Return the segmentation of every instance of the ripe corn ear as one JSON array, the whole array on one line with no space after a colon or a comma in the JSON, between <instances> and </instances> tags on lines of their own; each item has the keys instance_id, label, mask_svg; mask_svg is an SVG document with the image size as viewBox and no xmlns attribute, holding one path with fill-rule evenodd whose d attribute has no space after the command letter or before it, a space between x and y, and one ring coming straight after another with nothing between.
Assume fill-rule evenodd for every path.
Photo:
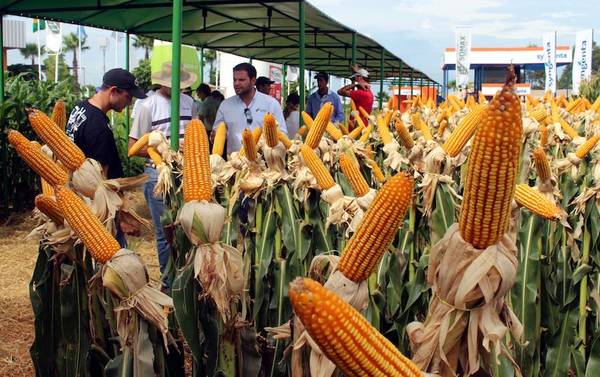
<instances>
[{"instance_id":1,"label":"ripe corn ear","mask_svg":"<svg viewBox=\"0 0 600 377\"><path fill-rule=\"evenodd\" d=\"M326 127L326 130L330 137L335 141L337 141L342 138L343 134L341 130L336 127L333 123L329 122ZM317 145L318 147L318 142Z\"/></svg>"},{"instance_id":2,"label":"ripe corn ear","mask_svg":"<svg viewBox=\"0 0 600 377\"><path fill-rule=\"evenodd\" d=\"M59 128L63 131L65 130L67 122L66 113L66 107L64 101L60 100L59 100L55 103L51 117L51 118Z\"/></svg>"},{"instance_id":3,"label":"ripe corn ear","mask_svg":"<svg viewBox=\"0 0 600 377\"><path fill-rule=\"evenodd\" d=\"M76 194L68 188L61 186L56 186L55 189L58 206L65 219L78 236L94 258L101 263L105 263L110 260L117 251L121 248L119 244L113 236L109 234L99 220Z\"/></svg>"},{"instance_id":4,"label":"ripe corn ear","mask_svg":"<svg viewBox=\"0 0 600 377\"><path fill-rule=\"evenodd\" d=\"M345 175L349 182L356 197L361 197L368 193L370 189L368 184L360 171L358 164L350 158L345 154L340 155L340 166L343 173Z\"/></svg>"},{"instance_id":5,"label":"ripe corn ear","mask_svg":"<svg viewBox=\"0 0 600 377\"><path fill-rule=\"evenodd\" d=\"M227 135L227 128L224 122L222 122L217 128L214 139L212 154L222 156L224 152L225 143Z\"/></svg>"},{"instance_id":6,"label":"ripe corn ear","mask_svg":"<svg viewBox=\"0 0 600 377\"><path fill-rule=\"evenodd\" d=\"M371 169L373 176L379 183L383 183L386 179L384 174L380 167L379 166L376 161L369 157L365 160Z\"/></svg>"},{"instance_id":7,"label":"ripe corn ear","mask_svg":"<svg viewBox=\"0 0 600 377\"><path fill-rule=\"evenodd\" d=\"M314 121L312 126L309 131L304 143L313 149L317 148L320 142L323 135L328 128L331 118L333 111L333 105L329 102L324 104L318 113Z\"/></svg>"},{"instance_id":8,"label":"ripe corn ear","mask_svg":"<svg viewBox=\"0 0 600 377\"><path fill-rule=\"evenodd\" d=\"M464 195L459 222L461 234L465 241L480 249L484 249L497 242L508 229L510 210L516 183L523 131L521 117L520 102L513 89L514 71L511 70L502 91L498 93L485 110L482 121L475 134L472 145L472 150L469 157L466 183L464 187Z\"/></svg>"},{"instance_id":9,"label":"ripe corn ear","mask_svg":"<svg viewBox=\"0 0 600 377\"><path fill-rule=\"evenodd\" d=\"M361 136L359 140L360 141L364 143L365 143L369 140L370 134L372 130L372 125L368 125L370 126L364 128Z\"/></svg>"},{"instance_id":10,"label":"ripe corn ear","mask_svg":"<svg viewBox=\"0 0 600 377\"><path fill-rule=\"evenodd\" d=\"M34 202L36 207L39 210L51 219L55 224L59 225L63 225L64 219L56 201L52 196L41 194L42 195L37 195Z\"/></svg>"},{"instance_id":11,"label":"ripe corn ear","mask_svg":"<svg viewBox=\"0 0 600 377\"><path fill-rule=\"evenodd\" d=\"M277 123L275 118L272 113L267 113L264 117L263 127L264 131L265 140L267 145L272 148L278 144L277 127Z\"/></svg>"},{"instance_id":12,"label":"ripe corn ear","mask_svg":"<svg viewBox=\"0 0 600 377\"><path fill-rule=\"evenodd\" d=\"M278 140L282 142L286 149L289 149L292 144L292 143L290 140L282 131L278 130L277 132Z\"/></svg>"},{"instance_id":13,"label":"ripe corn ear","mask_svg":"<svg viewBox=\"0 0 600 377\"><path fill-rule=\"evenodd\" d=\"M550 165L545 152L542 147L537 147L533 152L533 159L537 174L541 181L547 181L551 176L551 170Z\"/></svg>"},{"instance_id":14,"label":"ripe corn ear","mask_svg":"<svg viewBox=\"0 0 600 377\"><path fill-rule=\"evenodd\" d=\"M16 150L19 155L38 175L46 180L51 186L62 185L66 185L69 179L69 177L65 171L56 163L50 159L47 155L42 152L40 148L35 146L26 138L22 134L15 130L10 130L8 134L8 139L10 143Z\"/></svg>"},{"instance_id":15,"label":"ripe corn ear","mask_svg":"<svg viewBox=\"0 0 600 377\"><path fill-rule=\"evenodd\" d=\"M554 220L560 219L561 215L561 211L555 204L551 202L538 191L526 184L517 184L515 191L515 201L520 205L526 208L532 212L547 219Z\"/></svg>"},{"instance_id":16,"label":"ripe corn ear","mask_svg":"<svg viewBox=\"0 0 600 377\"><path fill-rule=\"evenodd\" d=\"M205 127L201 120L193 119L186 127L184 139L184 156L183 179L183 192L184 202L189 202L193 200L204 201L211 201L212 197L212 186L208 139Z\"/></svg>"},{"instance_id":17,"label":"ripe corn ear","mask_svg":"<svg viewBox=\"0 0 600 377\"><path fill-rule=\"evenodd\" d=\"M423 136L426 141L430 141L434 139L429 128L427 124L424 122L419 113L413 113L411 116L411 120L417 129L420 130Z\"/></svg>"},{"instance_id":18,"label":"ripe corn ear","mask_svg":"<svg viewBox=\"0 0 600 377\"><path fill-rule=\"evenodd\" d=\"M561 117L560 122L561 127L565 133L566 134L573 140L579 136L576 130L563 119Z\"/></svg>"},{"instance_id":19,"label":"ripe corn ear","mask_svg":"<svg viewBox=\"0 0 600 377\"><path fill-rule=\"evenodd\" d=\"M128 157L130 157L134 156L141 150L148 145L148 141L149 139L150 133L147 133L143 135L137 140L136 140L134 144L129 148L128 153Z\"/></svg>"},{"instance_id":20,"label":"ripe corn ear","mask_svg":"<svg viewBox=\"0 0 600 377\"><path fill-rule=\"evenodd\" d=\"M423 375L415 364L399 352L397 348L378 331L355 309L334 293L328 290L315 281L307 278L298 278L290 284L289 295L295 313L301 321L308 333L322 351L341 371L345 376L352 377L362 376L367 377L383 376L390 377L417 377Z\"/></svg>"},{"instance_id":21,"label":"ripe corn ear","mask_svg":"<svg viewBox=\"0 0 600 377\"><path fill-rule=\"evenodd\" d=\"M600 139L600 134L597 134L586 141L577 149L575 153L578 158L582 159L593 149Z\"/></svg>"},{"instance_id":22,"label":"ripe corn ear","mask_svg":"<svg viewBox=\"0 0 600 377\"><path fill-rule=\"evenodd\" d=\"M318 184L322 190L327 190L331 188L335 185L333 178L330 173L320 159L316 154L312 148L305 144L301 146L300 152L306 164L316 179Z\"/></svg>"},{"instance_id":23,"label":"ripe corn ear","mask_svg":"<svg viewBox=\"0 0 600 377\"><path fill-rule=\"evenodd\" d=\"M349 279L356 282L360 282L368 278L376 267L381 257L389 247L403 221L405 213L411 203L412 199L414 181L410 175L400 172L388 180L378 192L357 229L346 246L338 264L338 269Z\"/></svg>"},{"instance_id":24,"label":"ripe corn ear","mask_svg":"<svg viewBox=\"0 0 600 377\"><path fill-rule=\"evenodd\" d=\"M153 147L149 146L147 149L147 151L148 155L153 162L155 166L157 166L163 163L163 161L162 157L158 151Z\"/></svg>"},{"instance_id":25,"label":"ripe corn ear","mask_svg":"<svg viewBox=\"0 0 600 377\"><path fill-rule=\"evenodd\" d=\"M398 118L394 123L395 128L399 138L401 142L406 149L410 149L414 146L414 142L408 130L405 126L401 119Z\"/></svg>"},{"instance_id":26,"label":"ripe corn ear","mask_svg":"<svg viewBox=\"0 0 600 377\"><path fill-rule=\"evenodd\" d=\"M484 106L477 106L464 117L459 122L457 126L444 143L442 147L447 154L452 157L456 157L460 153L476 131L482 121L485 108Z\"/></svg>"},{"instance_id":27,"label":"ripe corn ear","mask_svg":"<svg viewBox=\"0 0 600 377\"><path fill-rule=\"evenodd\" d=\"M42 112L34 109L29 112L28 117L33 129L36 133L50 148L54 153L57 159L63 163L70 171L75 171L84 163L86 158L84 154L50 118Z\"/></svg>"}]
</instances>

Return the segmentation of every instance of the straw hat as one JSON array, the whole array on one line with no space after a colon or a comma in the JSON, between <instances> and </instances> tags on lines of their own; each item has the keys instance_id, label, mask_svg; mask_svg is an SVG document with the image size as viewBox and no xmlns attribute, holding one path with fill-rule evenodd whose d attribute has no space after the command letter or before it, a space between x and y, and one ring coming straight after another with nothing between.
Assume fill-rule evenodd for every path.
<instances>
[{"instance_id":1,"label":"straw hat","mask_svg":"<svg viewBox=\"0 0 600 377\"><path fill-rule=\"evenodd\" d=\"M170 61L163 63L161 71L152 73L151 77L152 83L171 88L172 72L172 65ZM198 77L195 74L186 70L182 64L180 71L180 89L183 89L192 86Z\"/></svg>"}]
</instances>

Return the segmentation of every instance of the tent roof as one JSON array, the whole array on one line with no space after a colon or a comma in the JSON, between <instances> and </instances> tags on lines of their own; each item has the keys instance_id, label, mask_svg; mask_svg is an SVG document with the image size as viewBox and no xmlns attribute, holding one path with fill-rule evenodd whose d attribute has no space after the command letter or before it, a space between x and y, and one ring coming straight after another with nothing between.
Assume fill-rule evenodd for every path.
<instances>
[{"instance_id":1,"label":"tent roof","mask_svg":"<svg viewBox=\"0 0 600 377\"><path fill-rule=\"evenodd\" d=\"M231 53L241 56L283 64L299 66L299 1L250 2L239 0L183 0L182 43ZM69 0L0 0L0 13L53 20L130 33L167 41L171 39L172 11L172 2L161 0ZM341 77L349 75L352 52L352 37L356 32L356 62L370 71L372 79L379 79L381 51L384 55L384 74L385 78L398 77L401 59L373 40L334 20L309 3L305 4L305 69L315 71L324 71ZM428 81L436 82L424 74L404 62L402 76Z\"/></svg>"}]
</instances>

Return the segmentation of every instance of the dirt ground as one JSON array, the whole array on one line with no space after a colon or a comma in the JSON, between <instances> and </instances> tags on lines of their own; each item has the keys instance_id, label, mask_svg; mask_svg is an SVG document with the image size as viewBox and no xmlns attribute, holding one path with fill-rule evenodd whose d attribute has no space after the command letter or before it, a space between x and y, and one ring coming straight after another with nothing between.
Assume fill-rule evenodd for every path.
<instances>
[{"instance_id":1,"label":"dirt ground","mask_svg":"<svg viewBox=\"0 0 600 377\"><path fill-rule=\"evenodd\" d=\"M38 251L38 242L25 240L26 235L35 227L35 221L28 212L27 214L12 215L0 225L0 377L32 377L34 373L29 353L29 348L34 338L33 315L29 300L28 285L31 278ZM151 277L156 286L159 275L153 233L148 230L144 230L140 237L128 237L129 248L141 254L150 272ZM142 194L138 192L133 194L134 208L142 216L149 219L150 217Z\"/></svg>"}]
</instances>

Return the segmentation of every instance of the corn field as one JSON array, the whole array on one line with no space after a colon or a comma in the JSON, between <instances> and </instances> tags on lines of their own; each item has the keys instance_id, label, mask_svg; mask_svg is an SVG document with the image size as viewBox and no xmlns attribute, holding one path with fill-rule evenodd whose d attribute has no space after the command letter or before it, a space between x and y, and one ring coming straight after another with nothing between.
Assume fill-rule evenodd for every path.
<instances>
[{"instance_id":1,"label":"corn field","mask_svg":"<svg viewBox=\"0 0 600 377\"><path fill-rule=\"evenodd\" d=\"M201 121L192 120L186 129L183 154L172 150L162 134L154 132L143 137L128 151L131 156L146 147L160 177L154 191L166 199L162 222L172 249L168 270L171 291L164 293L149 283L146 269L136 252L121 248L114 238L116 212L132 214L118 193L138 188L144 176L105 182L95 161L88 159L66 137L55 117L30 109L29 122L44 148L14 130L7 138L24 161L42 178L42 192L35 201L39 226L32 233L40 238L40 252L31 283L31 298L36 320L36 337L31 353L38 376L68 375L99 376L418 376L422 375L561 376L600 376L599 304L600 300L600 99L554 97L550 92L542 98L516 97L510 72L504 88L491 99L450 97L438 106L432 98L413 97L404 113L389 109L367 115L367 125L359 116L365 109L352 107L352 124L331 124L332 105L326 103L314 120L303 113L304 126L291 138L279 131L274 117L267 113L262 128L243 131L241 150L225 156L226 125L219 125L212 149ZM184 366L185 355L191 355L191 364Z\"/></svg>"}]
</instances>

